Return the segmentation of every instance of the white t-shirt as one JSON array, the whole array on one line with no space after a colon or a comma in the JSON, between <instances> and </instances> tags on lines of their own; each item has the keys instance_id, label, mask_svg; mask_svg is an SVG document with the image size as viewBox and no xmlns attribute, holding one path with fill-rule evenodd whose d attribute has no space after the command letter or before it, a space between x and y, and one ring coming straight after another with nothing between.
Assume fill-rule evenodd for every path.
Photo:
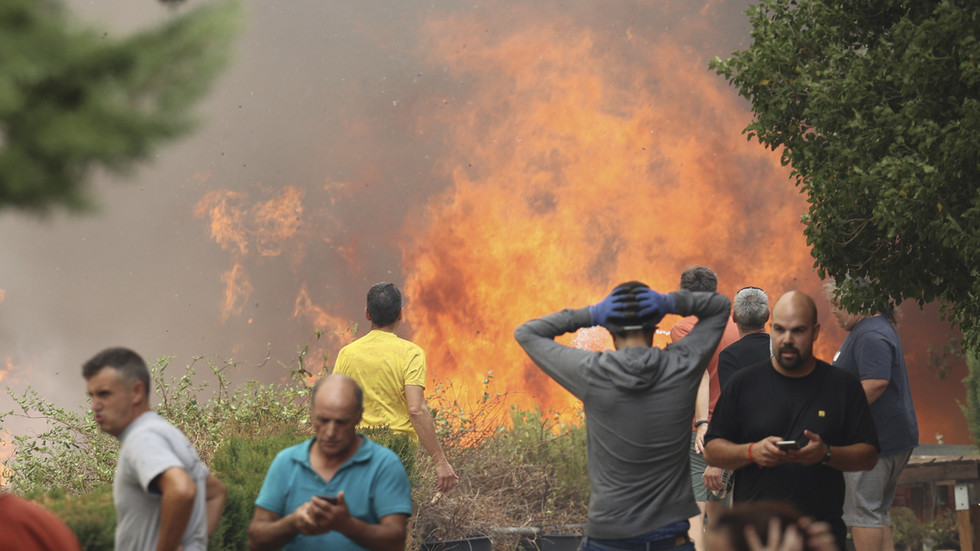
<instances>
[{"instance_id":1,"label":"white t-shirt","mask_svg":"<svg viewBox=\"0 0 980 551\"><path fill-rule=\"evenodd\" d=\"M121 447L114 478L113 495L117 516L115 535L115 549L129 551L154 551L159 538L161 503L161 493L150 489L151 481L171 467L182 467L195 482L197 491L191 517L181 540L184 551L207 551L207 526L205 505L207 468L200 460L196 450L182 433L156 413L151 411L141 415L120 434Z\"/></svg>"}]
</instances>

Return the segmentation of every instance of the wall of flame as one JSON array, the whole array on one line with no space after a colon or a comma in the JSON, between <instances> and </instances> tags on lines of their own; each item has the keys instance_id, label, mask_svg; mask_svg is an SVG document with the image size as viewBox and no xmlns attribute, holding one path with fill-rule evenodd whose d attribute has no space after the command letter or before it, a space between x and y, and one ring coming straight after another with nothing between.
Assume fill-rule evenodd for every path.
<instances>
[{"instance_id":1,"label":"wall of flame","mask_svg":"<svg viewBox=\"0 0 980 551\"><path fill-rule=\"evenodd\" d=\"M124 344L152 357L218 354L242 359L241 378L278 379L284 373L269 362L263 372L245 367L270 352L287 365L308 342L310 363L329 366L339 347L365 333L364 294L372 283L386 279L401 285L407 297L403 334L427 349L431 385L450 385L463 403L476 404L490 372L494 391L507 392L510 403L566 411L578 409L571 397L532 366L511 338L517 324L558 309L596 303L618 282L637 278L661 290L675 289L682 269L706 263L718 272L721 292L730 295L745 284L764 287L773 297L794 288L821 295L798 218L807 208L775 154L741 135L751 116L745 102L707 68L707 60L746 46L748 0L572 2L493 0L465 6L446 0L369 4L296 0L286 4L249 2L249 21L235 63L204 107L200 132L165 151L124 186L100 177L95 188L106 207L97 216L30 221L6 213L0 221L0 324L0 386L21 380L59 402L82 402L77 366L102 346ZM942 346L954 333L933 308L920 312L908 306L902 330L925 442L965 443L970 439L956 401L964 399L962 361L942 380L929 367L929 346ZM122 33L172 15L157 2L95 3L69 0L70 7ZM829 360L844 337L819 299L825 324L816 353ZM568 344L594 349L610 346L605 332L595 328L564 339Z\"/></svg>"}]
</instances>

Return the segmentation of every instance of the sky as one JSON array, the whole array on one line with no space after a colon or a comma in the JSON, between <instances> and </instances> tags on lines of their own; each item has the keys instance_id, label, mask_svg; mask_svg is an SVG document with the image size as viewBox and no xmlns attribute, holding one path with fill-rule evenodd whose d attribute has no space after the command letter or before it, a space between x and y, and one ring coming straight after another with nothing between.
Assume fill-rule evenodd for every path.
<instances>
[{"instance_id":1,"label":"sky","mask_svg":"<svg viewBox=\"0 0 980 551\"><path fill-rule=\"evenodd\" d=\"M19 391L29 385L62 407L82 407L85 398L79 365L105 346L130 346L149 360L171 355L179 367L200 356L237 360L236 378L281 381L304 345L330 366L338 348L367 331L363 300L370 284L392 280L407 294L403 334L427 350L430 386L447 385L465 401L481 394L485 378L517 404L567 411L576 401L532 366L511 337L517 324L555 310L598 302L619 282L637 278L662 291L674 290L685 267L704 263L719 272L719 291L731 295L745 284L764 287L772 297L800 288L817 298L824 326L816 354L829 361L845 336L830 317L799 222L807 206L774 153L741 135L751 116L746 103L706 63L750 44L746 1L524 2L343 1L245 2L246 21L230 65L195 111L201 124L194 133L157 150L152 159L127 176L94 173L91 188L101 207L95 214L37 216L0 211L0 383ZM929 346L944 346L952 332L932 306L924 312L909 304L902 330L925 442L967 443L968 435L955 401L964 399L961 362L942 381L928 367ZM175 9L150 0L68 0L67 7L81 21L118 38L169 19L201 3L189 0ZM609 345L603 330L582 331L575 344L598 348ZM0 411L12 403L0 395Z\"/></svg>"}]
</instances>

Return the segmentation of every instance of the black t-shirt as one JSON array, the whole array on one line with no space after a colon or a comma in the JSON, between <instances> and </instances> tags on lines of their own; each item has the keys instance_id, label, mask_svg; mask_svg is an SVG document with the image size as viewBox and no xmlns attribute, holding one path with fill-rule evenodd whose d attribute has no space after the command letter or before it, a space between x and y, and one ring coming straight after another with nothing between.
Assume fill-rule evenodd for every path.
<instances>
[{"instance_id":1,"label":"black t-shirt","mask_svg":"<svg viewBox=\"0 0 980 551\"><path fill-rule=\"evenodd\" d=\"M731 376L737 371L767 360L772 356L771 350L770 337L768 333L750 333L727 347L719 354L718 369L718 378L721 389L723 390Z\"/></svg>"},{"instance_id":2,"label":"black t-shirt","mask_svg":"<svg viewBox=\"0 0 980 551\"><path fill-rule=\"evenodd\" d=\"M773 368L770 360L740 370L733 374L717 404L704 441L722 438L738 444L758 441L770 435L805 442L803 431L808 430L817 434L831 447L865 443L878 447L877 435L865 394L858 379L852 375L818 360L816 368L807 376L799 378L785 377ZM841 471L821 464L806 466L796 463L786 463L775 468L763 468L754 464L735 470L733 501L738 502L772 499L790 502L805 514L832 524L836 533L844 529L841 518L844 495L844 481Z\"/></svg>"}]
</instances>

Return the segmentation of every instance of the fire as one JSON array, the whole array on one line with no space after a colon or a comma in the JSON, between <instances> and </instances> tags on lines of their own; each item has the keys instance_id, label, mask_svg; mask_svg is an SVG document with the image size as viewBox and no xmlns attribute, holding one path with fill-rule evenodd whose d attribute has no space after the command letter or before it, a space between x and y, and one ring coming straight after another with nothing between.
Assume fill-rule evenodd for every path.
<instances>
[{"instance_id":1,"label":"fire","mask_svg":"<svg viewBox=\"0 0 980 551\"><path fill-rule=\"evenodd\" d=\"M217 190L207 193L195 206L195 215L210 218L210 236L224 249L231 252L231 266L223 275L221 279L225 286L225 295L221 311L223 322L233 315L241 314L252 293L255 289L242 263L250 254L250 249L254 249L260 257L275 257L282 254L284 245L299 232L302 220L304 189L286 186L275 197L249 206L245 205L247 197L243 194L227 190Z\"/></svg>"},{"instance_id":2,"label":"fire","mask_svg":"<svg viewBox=\"0 0 980 551\"><path fill-rule=\"evenodd\" d=\"M324 367L331 368L333 363L330 359L330 351L335 351L352 341L356 332L357 324L329 313L323 308L315 304L310 297L305 284L303 284L295 303L294 316L307 319L311 326L323 330L322 335L326 336L325 341L314 348L314 360L323 359Z\"/></svg>"},{"instance_id":3,"label":"fire","mask_svg":"<svg viewBox=\"0 0 980 551\"><path fill-rule=\"evenodd\" d=\"M609 7L609 14L592 13L590 7L546 3L497 5L433 16L421 26L423 61L440 73L408 93L393 127L373 128L371 119L351 114L339 139L358 149L344 170L356 175L352 180L242 191L218 190L207 193L196 205L196 215L209 221L210 237L230 256L223 280L222 320L243 316L253 297L269 287L288 295L293 319L303 320L326 336L313 357L330 356L356 336L350 312L362 312L364 292L372 282L403 279L406 298L404 334L426 349L431 385L449 380L461 403L477 404L489 376L518 406L577 411L579 403L530 363L511 335L523 321L563 308L583 306L600 300L619 282L637 278L662 291L677 289L681 271L692 264L710 265L719 275L721 292L729 296L745 284L764 287L774 299L787 290L801 288L820 301L821 292L799 221L807 207L778 156L742 136L751 113L724 81L706 68L708 58L729 52L712 45L727 22L722 3L710 2L699 8L668 2ZM404 134L427 138L425 170L397 162L409 154L398 150L388 166L358 151L390 148ZM590 328L561 341L591 351L611 347L608 333ZM829 360L844 337L823 310L824 331L815 352ZM258 267L277 258L285 261L271 286ZM676 316L664 319L655 341L662 346ZM396 189L442 184L405 199ZM401 267L377 251L386 247L400 251ZM964 394L961 385L946 393Z\"/></svg>"},{"instance_id":4,"label":"fire","mask_svg":"<svg viewBox=\"0 0 980 551\"><path fill-rule=\"evenodd\" d=\"M747 283L787 290L798 272L785 267L810 265L798 222L804 207L775 155L745 141L740 134L748 116L744 108L705 67L703 56L679 47L668 38L645 43L634 37L627 45L647 52L643 66L624 66L614 39L555 14L515 17L508 32L484 33L484 21L463 17L430 24L432 63L446 66L454 79L474 81L467 101L444 108L444 123L452 128L445 169L454 185L429 205L423 225L404 257L414 339L427 350L432 372L466 380L476 390L487 369L522 394L517 402L557 409L577 406L576 400L533 367L510 335L519 323L564 307L578 307L600 300L619 282L637 278L660 290L676 290L681 270L692 264L709 264L720 274L726 294Z\"/></svg>"}]
</instances>

